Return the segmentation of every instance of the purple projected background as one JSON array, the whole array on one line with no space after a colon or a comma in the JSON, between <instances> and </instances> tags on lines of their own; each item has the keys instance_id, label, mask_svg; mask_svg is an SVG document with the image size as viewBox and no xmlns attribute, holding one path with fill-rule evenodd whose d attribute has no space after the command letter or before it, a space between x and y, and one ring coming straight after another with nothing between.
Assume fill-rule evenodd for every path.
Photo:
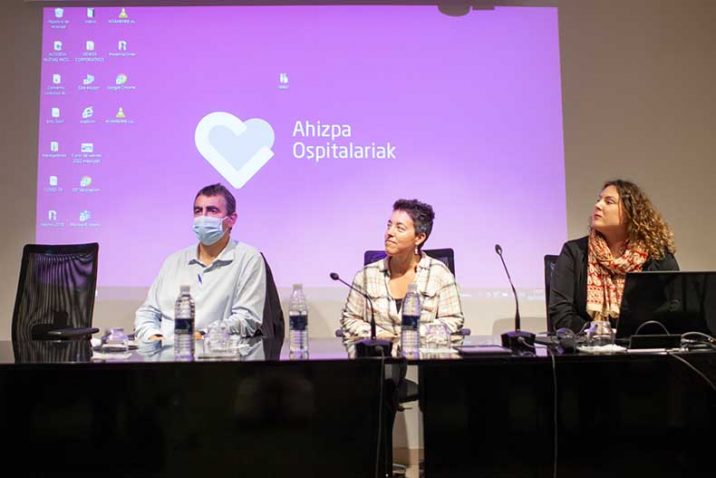
<instances>
[{"instance_id":1,"label":"purple projected background","mask_svg":"<svg viewBox=\"0 0 716 478\"><path fill-rule=\"evenodd\" d=\"M299 281L308 286L332 286L328 273L335 270L348 279L361 267L364 249L382 249L383 233L394 199L414 197L434 205L436 222L427 246L455 248L458 281L463 288L503 288L506 280L493 244L501 243L518 287L542 287L542 255L556 252L566 237L566 225L557 9L553 8L498 8L458 17L443 16L434 6L246 6L232 7L114 7L45 9L38 170L37 243L100 242L99 286L148 286L167 255L196 241L191 231L193 194L205 184L221 182L235 191L239 220L232 236L264 251L280 287ZM220 124L205 139L230 161L252 155L260 145L269 146L274 155L238 190L199 153L194 134L201 119L212 112L227 112L245 122L255 118L267 122L276 138L258 134L262 122L248 122L248 134L236 135ZM307 159L307 146L349 147L355 145L352 158ZM341 137L322 137L317 124L335 126ZM356 158L355 146L367 146L368 154L388 157Z\"/></svg>"}]
</instances>

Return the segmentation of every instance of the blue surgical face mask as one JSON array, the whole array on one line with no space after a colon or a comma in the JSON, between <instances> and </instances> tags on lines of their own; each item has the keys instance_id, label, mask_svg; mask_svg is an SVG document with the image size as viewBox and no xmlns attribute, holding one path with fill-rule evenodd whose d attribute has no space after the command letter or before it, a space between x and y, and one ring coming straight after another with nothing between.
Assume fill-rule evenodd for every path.
<instances>
[{"instance_id":1,"label":"blue surgical face mask","mask_svg":"<svg viewBox=\"0 0 716 478\"><path fill-rule=\"evenodd\" d=\"M203 244L207 246L213 245L221 239L225 232L222 226L226 217L220 218L209 216L196 216L194 219L193 230L198 240Z\"/></svg>"}]
</instances>

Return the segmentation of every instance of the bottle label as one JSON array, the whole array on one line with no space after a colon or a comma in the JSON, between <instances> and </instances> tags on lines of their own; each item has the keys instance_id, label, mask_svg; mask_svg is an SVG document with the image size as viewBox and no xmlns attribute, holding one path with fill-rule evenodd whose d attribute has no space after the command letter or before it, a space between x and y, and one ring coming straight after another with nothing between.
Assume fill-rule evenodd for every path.
<instances>
[{"instance_id":1,"label":"bottle label","mask_svg":"<svg viewBox=\"0 0 716 478\"><path fill-rule=\"evenodd\" d=\"M303 331L307 329L308 314L290 314L289 317L290 325L290 329L293 330Z\"/></svg>"},{"instance_id":2,"label":"bottle label","mask_svg":"<svg viewBox=\"0 0 716 478\"><path fill-rule=\"evenodd\" d=\"M402 328L408 330L417 330L420 316L418 315L409 315L405 314L407 315L402 315L402 319L401 324Z\"/></svg>"},{"instance_id":3,"label":"bottle label","mask_svg":"<svg viewBox=\"0 0 716 478\"><path fill-rule=\"evenodd\" d=\"M194 321L191 319L176 318L175 321L175 332L183 332L193 334L194 328Z\"/></svg>"}]
</instances>

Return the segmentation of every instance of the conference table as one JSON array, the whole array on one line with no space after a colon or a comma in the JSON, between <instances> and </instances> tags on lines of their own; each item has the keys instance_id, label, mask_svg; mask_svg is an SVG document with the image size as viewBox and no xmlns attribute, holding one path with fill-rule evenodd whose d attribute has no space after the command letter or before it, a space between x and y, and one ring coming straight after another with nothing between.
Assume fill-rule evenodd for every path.
<instances>
[{"instance_id":1,"label":"conference table","mask_svg":"<svg viewBox=\"0 0 716 478\"><path fill-rule=\"evenodd\" d=\"M420 363L419 370L425 453L425 476L430 478L478 476L493 477L645 477L716 477L714 454L716 450L716 351L673 352L635 351L600 355L551 353L545 346L533 354L506 356L487 356L458 360L428 360Z\"/></svg>"},{"instance_id":2,"label":"conference table","mask_svg":"<svg viewBox=\"0 0 716 478\"><path fill-rule=\"evenodd\" d=\"M322 351L318 343L309 359L291 357L270 339L252 339L241 345L235 357L208 357L186 362L174 361L172 347L146 343L129 352L108 354L93 349L88 341L0 343L0 434L5 465L11 462L20 469L20 475L165 476L237 476L376 477L378 435L382 409L380 400L383 372L382 363L372 360L346 360L346 353L339 341Z\"/></svg>"},{"instance_id":3,"label":"conference table","mask_svg":"<svg viewBox=\"0 0 716 478\"><path fill-rule=\"evenodd\" d=\"M101 474L111 476L189 476L197 473L239 476L382 477L389 466L379 452L381 431L385 431L385 364L379 359L349 359L339 339L312 339L309 356L292 356L285 345L268 339L250 339L231 357L198 356L194 361L176 362L170 345L146 344L124 354L104 354L85 341L12 343L0 341L0 429L4 453L30 475ZM624 353L605 355L562 354L540 347L533 354L461 356L455 353L432 354L408 361L418 368L424 440L424 471L427 478L478 476L494 477L601 476L714 476L712 435L716 427L716 352ZM468 337L468 342L485 342L495 338Z\"/></svg>"}]
</instances>

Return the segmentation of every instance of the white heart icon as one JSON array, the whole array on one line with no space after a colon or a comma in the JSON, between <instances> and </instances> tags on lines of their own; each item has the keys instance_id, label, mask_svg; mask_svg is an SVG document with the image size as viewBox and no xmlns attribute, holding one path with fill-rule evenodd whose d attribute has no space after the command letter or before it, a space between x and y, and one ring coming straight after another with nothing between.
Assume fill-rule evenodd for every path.
<instances>
[{"instance_id":1,"label":"white heart icon","mask_svg":"<svg viewBox=\"0 0 716 478\"><path fill-rule=\"evenodd\" d=\"M272 148L275 138L273 129L269 123L259 118L253 118L244 122L234 115L226 112L213 112L203 117L199 122L195 130L195 144L199 152L234 188L239 189L245 185L274 155Z\"/></svg>"}]
</instances>

